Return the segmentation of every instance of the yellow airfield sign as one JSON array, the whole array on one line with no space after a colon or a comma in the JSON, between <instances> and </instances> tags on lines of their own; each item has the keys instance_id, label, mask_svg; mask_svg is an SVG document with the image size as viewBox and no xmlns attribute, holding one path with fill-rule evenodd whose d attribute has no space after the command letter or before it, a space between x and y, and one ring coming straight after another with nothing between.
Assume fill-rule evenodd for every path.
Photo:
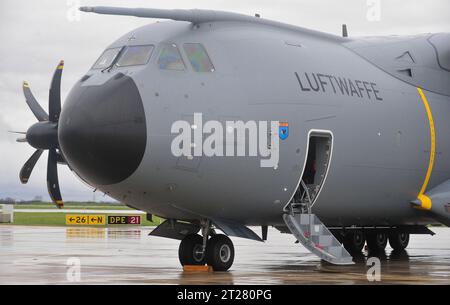
<instances>
[{"instance_id":1,"label":"yellow airfield sign","mask_svg":"<svg viewBox=\"0 0 450 305\"><path fill-rule=\"evenodd\" d=\"M106 215L88 215L84 214L76 215L72 215L68 214L67 216L66 214L66 225L106 225Z\"/></svg>"}]
</instances>

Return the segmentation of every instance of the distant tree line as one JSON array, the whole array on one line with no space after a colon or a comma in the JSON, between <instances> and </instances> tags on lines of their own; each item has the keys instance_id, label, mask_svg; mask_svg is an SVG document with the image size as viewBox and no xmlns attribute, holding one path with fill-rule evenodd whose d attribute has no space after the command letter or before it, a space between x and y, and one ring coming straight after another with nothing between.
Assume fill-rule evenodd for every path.
<instances>
[{"instance_id":1,"label":"distant tree line","mask_svg":"<svg viewBox=\"0 0 450 305\"><path fill-rule=\"evenodd\" d=\"M50 202L46 202L41 199L37 198L35 198L31 200L17 200L13 198L7 197L5 198L0 198L0 204L25 204L23 205L30 204L53 204ZM67 205L102 205L100 204L123 205L122 203L111 201L99 201L95 202L89 201L69 201L64 203Z\"/></svg>"},{"instance_id":2,"label":"distant tree line","mask_svg":"<svg viewBox=\"0 0 450 305\"><path fill-rule=\"evenodd\" d=\"M4 198L1 198L0 200L0 204L15 204L16 202L16 200L12 198L8 197Z\"/></svg>"}]
</instances>

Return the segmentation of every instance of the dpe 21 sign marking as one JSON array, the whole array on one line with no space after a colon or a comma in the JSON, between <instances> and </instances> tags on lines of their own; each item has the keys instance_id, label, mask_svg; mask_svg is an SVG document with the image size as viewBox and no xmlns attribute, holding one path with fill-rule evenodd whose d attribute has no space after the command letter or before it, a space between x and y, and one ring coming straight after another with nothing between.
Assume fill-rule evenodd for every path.
<instances>
[{"instance_id":1,"label":"dpe 21 sign marking","mask_svg":"<svg viewBox=\"0 0 450 305\"><path fill-rule=\"evenodd\" d=\"M113 225L140 225L141 223L141 216L108 216L108 224Z\"/></svg>"}]
</instances>

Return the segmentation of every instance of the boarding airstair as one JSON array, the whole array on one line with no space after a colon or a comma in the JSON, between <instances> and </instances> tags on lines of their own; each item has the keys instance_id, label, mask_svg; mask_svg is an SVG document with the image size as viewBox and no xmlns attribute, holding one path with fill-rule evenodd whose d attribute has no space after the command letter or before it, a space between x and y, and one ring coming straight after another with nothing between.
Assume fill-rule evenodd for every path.
<instances>
[{"instance_id":1,"label":"boarding airstair","mask_svg":"<svg viewBox=\"0 0 450 305\"><path fill-rule=\"evenodd\" d=\"M311 212L312 199L307 185L301 180L301 191L300 200L295 200L286 207L283 218L289 230L303 246L323 260L336 265L348 265L353 264L352 257L343 246L320 220L316 215ZM297 203L294 201L300 201Z\"/></svg>"}]
</instances>

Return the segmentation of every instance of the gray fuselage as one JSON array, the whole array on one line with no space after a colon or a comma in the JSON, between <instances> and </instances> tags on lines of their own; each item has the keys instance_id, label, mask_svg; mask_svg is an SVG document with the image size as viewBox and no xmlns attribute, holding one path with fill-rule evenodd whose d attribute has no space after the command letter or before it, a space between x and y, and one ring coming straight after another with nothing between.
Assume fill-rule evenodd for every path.
<instances>
[{"instance_id":1,"label":"gray fuselage","mask_svg":"<svg viewBox=\"0 0 450 305\"><path fill-rule=\"evenodd\" d=\"M148 64L143 66L114 68L103 73L98 70L88 71L89 77L80 87L100 86L120 73L132 78L140 93L145 114L146 138L145 152L137 169L123 181L111 184L89 184L132 207L166 218L188 220L219 217L249 225L283 225L283 208L293 197L304 169L307 153L308 133L312 130L331 131L333 138L332 156L327 176L312 209L327 226L427 224L433 222L424 212L411 208L410 201L416 199L423 185L430 163L430 123L424 103L417 88L422 85L406 81L375 62L367 54L373 45L369 42L350 40L343 42L286 29L242 22L214 22L195 26L186 22L161 22L142 27L122 37L109 47L152 44L156 47ZM289 138L280 141L278 168L261 168L259 157L176 157L171 154L171 143L175 136L171 131L171 124L178 120L193 121L193 113L203 113L203 120L232 121L272 121L289 122ZM450 178L450 143L447 135L450 130L450 97L440 90L424 90L434 121L436 141L436 154L428 189ZM212 73L197 73L191 67L185 53L181 51L186 71L165 71L158 68L157 62L162 43L176 44L182 50L183 43L202 43L216 68ZM397 42L408 46L408 39ZM383 46L384 41L377 41L376 46ZM419 56L416 63L426 59Z\"/></svg>"}]
</instances>

